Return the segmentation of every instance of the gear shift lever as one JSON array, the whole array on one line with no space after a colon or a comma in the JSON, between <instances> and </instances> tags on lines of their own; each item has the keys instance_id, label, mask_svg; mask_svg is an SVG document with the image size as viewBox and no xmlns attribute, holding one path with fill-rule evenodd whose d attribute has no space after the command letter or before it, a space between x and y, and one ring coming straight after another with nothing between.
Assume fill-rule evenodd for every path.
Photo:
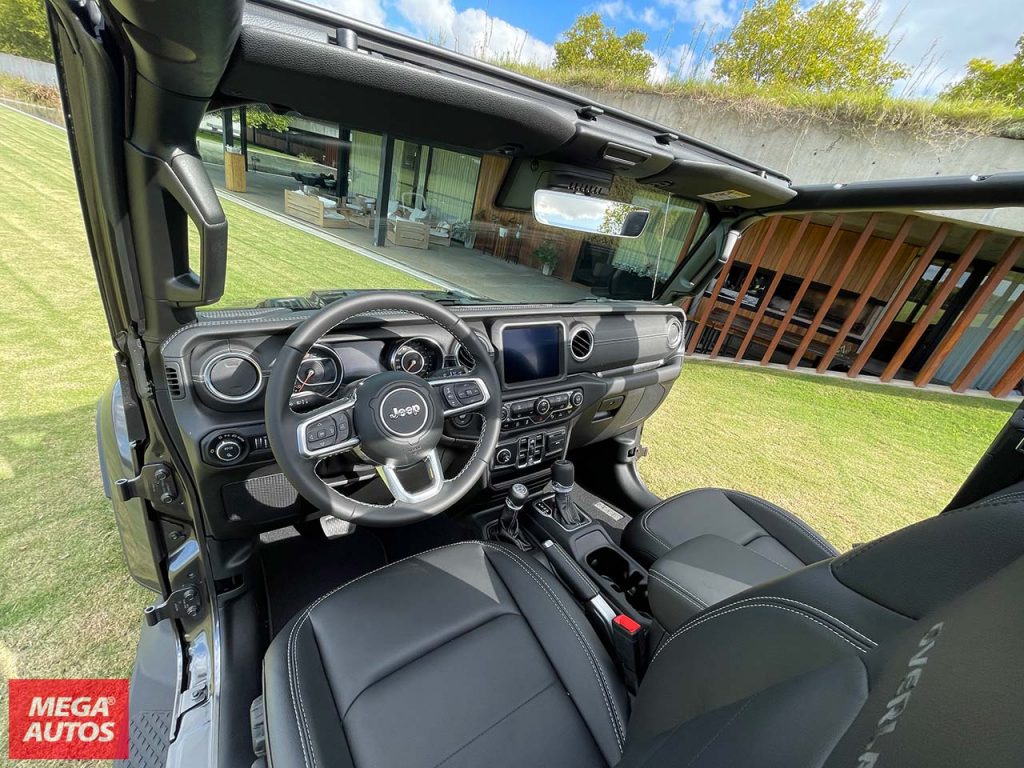
<instances>
[{"instance_id":1,"label":"gear shift lever","mask_svg":"<svg viewBox=\"0 0 1024 768\"><path fill-rule=\"evenodd\" d=\"M555 520L567 528L577 527L584 522L579 510L572 500L572 494L574 487L574 464L566 459L553 462L551 483L555 498Z\"/></svg>"},{"instance_id":2,"label":"gear shift lever","mask_svg":"<svg viewBox=\"0 0 1024 768\"><path fill-rule=\"evenodd\" d=\"M529 489L521 483L516 483L510 488L505 500L505 504L499 519L499 536L513 544L523 551L527 551L530 547L520 530L518 517L529 496Z\"/></svg>"}]
</instances>

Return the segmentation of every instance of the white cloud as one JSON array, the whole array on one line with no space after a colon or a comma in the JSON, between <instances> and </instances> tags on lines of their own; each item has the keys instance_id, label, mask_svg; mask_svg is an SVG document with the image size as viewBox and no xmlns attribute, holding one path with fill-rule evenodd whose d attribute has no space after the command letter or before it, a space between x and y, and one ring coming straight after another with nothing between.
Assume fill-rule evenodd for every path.
<instances>
[{"instance_id":1,"label":"white cloud","mask_svg":"<svg viewBox=\"0 0 1024 768\"><path fill-rule=\"evenodd\" d=\"M385 26L386 18L386 13L381 0L305 0L312 4L321 6L356 19L380 26Z\"/></svg>"},{"instance_id":2,"label":"white cloud","mask_svg":"<svg viewBox=\"0 0 1024 768\"><path fill-rule=\"evenodd\" d=\"M517 27L478 8L457 11L451 0L397 0L394 7L409 26L413 35L464 54L491 59L512 59L520 62L548 65L555 59L553 46L535 37L524 29Z\"/></svg>"},{"instance_id":3,"label":"white cloud","mask_svg":"<svg viewBox=\"0 0 1024 768\"><path fill-rule=\"evenodd\" d=\"M985 57L1001 63L1010 60L1014 53L1016 40L1021 33L1019 0L972 0L968 8L962 0L895 0L883 3L878 27L883 31L893 30L892 39L900 41L893 54L895 58L917 69L909 82L916 92L935 93L964 74L967 62L972 58ZM942 58L928 67L927 62L933 45Z\"/></svg>"},{"instance_id":4,"label":"white cloud","mask_svg":"<svg viewBox=\"0 0 1024 768\"><path fill-rule=\"evenodd\" d=\"M598 5L596 9L603 17L612 21L624 21L636 24L641 24L649 28L657 30L665 28L668 24L668 20L660 14L654 6L646 6L639 10L622 0L612 0Z\"/></svg>"},{"instance_id":5,"label":"white cloud","mask_svg":"<svg viewBox=\"0 0 1024 768\"><path fill-rule=\"evenodd\" d=\"M661 5L673 11L675 16L676 20L688 23L701 23L718 26L730 26L738 17L735 0L657 0Z\"/></svg>"}]
</instances>

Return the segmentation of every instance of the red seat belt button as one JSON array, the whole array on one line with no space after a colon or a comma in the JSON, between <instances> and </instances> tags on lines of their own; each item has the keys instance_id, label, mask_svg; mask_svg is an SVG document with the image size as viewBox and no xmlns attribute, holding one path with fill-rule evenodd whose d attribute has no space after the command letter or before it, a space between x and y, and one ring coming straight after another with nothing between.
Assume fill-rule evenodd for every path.
<instances>
[{"instance_id":1,"label":"red seat belt button","mask_svg":"<svg viewBox=\"0 0 1024 768\"><path fill-rule=\"evenodd\" d=\"M613 623L630 635L634 635L641 631L642 628L640 624L630 617L624 614L618 614L613 618Z\"/></svg>"}]
</instances>

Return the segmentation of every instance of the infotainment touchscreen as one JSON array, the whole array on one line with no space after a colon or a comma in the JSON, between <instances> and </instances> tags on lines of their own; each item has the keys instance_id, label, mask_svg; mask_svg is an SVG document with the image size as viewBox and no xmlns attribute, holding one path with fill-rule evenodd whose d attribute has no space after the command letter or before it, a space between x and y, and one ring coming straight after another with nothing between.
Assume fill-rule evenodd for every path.
<instances>
[{"instance_id":1,"label":"infotainment touchscreen","mask_svg":"<svg viewBox=\"0 0 1024 768\"><path fill-rule=\"evenodd\" d=\"M561 374L561 324L546 324L542 325L510 326L502 330L503 370L505 383L512 384L529 381L556 378Z\"/></svg>"}]
</instances>

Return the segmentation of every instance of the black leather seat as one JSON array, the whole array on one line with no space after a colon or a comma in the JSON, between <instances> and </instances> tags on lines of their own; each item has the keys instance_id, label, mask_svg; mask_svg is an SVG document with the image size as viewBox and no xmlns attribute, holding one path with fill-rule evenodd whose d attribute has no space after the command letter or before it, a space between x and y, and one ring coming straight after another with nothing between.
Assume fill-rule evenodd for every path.
<instances>
[{"instance_id":1,"label":"black leather seat","mask_svg":"<svg viewBox=\"0 0 1024 768\"><path fill-rule=\"evenodd\" d=\"M470 543L436 550L385 568L318 600L273 642L265 660L264 695L270 763L274 768L345 766L560 766L617 765L623 768L746 766L853 768L984 765L989 768L1017 767L1024 752L1024 732L1015 724L1024 705L1024 667L1018 641L1024 630L1024 493L1014 492L947 513L734 597L686 622L660 642L636 697L625 735L626 698L607 656L558 582L517 553L491 544Z\"/></svg>"},{"instance_id":2,"label":"black leather seat","mask_svg":"<svg viewBox=\"0 0 1024 768\"><path fill-rule=\"evenodd\" d=\"M624 744L629 705L623 683L591 627L562 584L527 556L495 544L467 543L439 549L399 562L330 593L297 617L273 642L264 661L264 689L270 763L274 766L469 766L603 766L617 762Z\"/></svg>"},{"instance_id":3,"label":"black leather seat","mask_svg":"<svg viewBox=\"0 0 1024 768\"><path fill-rule=\"evenodd\" d=\"M838 553L825 539L793 514L758 497L737 491L714 488L704 488L690 491L668 498L632 520L624 531L623 546L646 567L671 550L701 536L715 536L743 547L774 564L785 572L834 556Z\"/></svg>"}]
</instances>

